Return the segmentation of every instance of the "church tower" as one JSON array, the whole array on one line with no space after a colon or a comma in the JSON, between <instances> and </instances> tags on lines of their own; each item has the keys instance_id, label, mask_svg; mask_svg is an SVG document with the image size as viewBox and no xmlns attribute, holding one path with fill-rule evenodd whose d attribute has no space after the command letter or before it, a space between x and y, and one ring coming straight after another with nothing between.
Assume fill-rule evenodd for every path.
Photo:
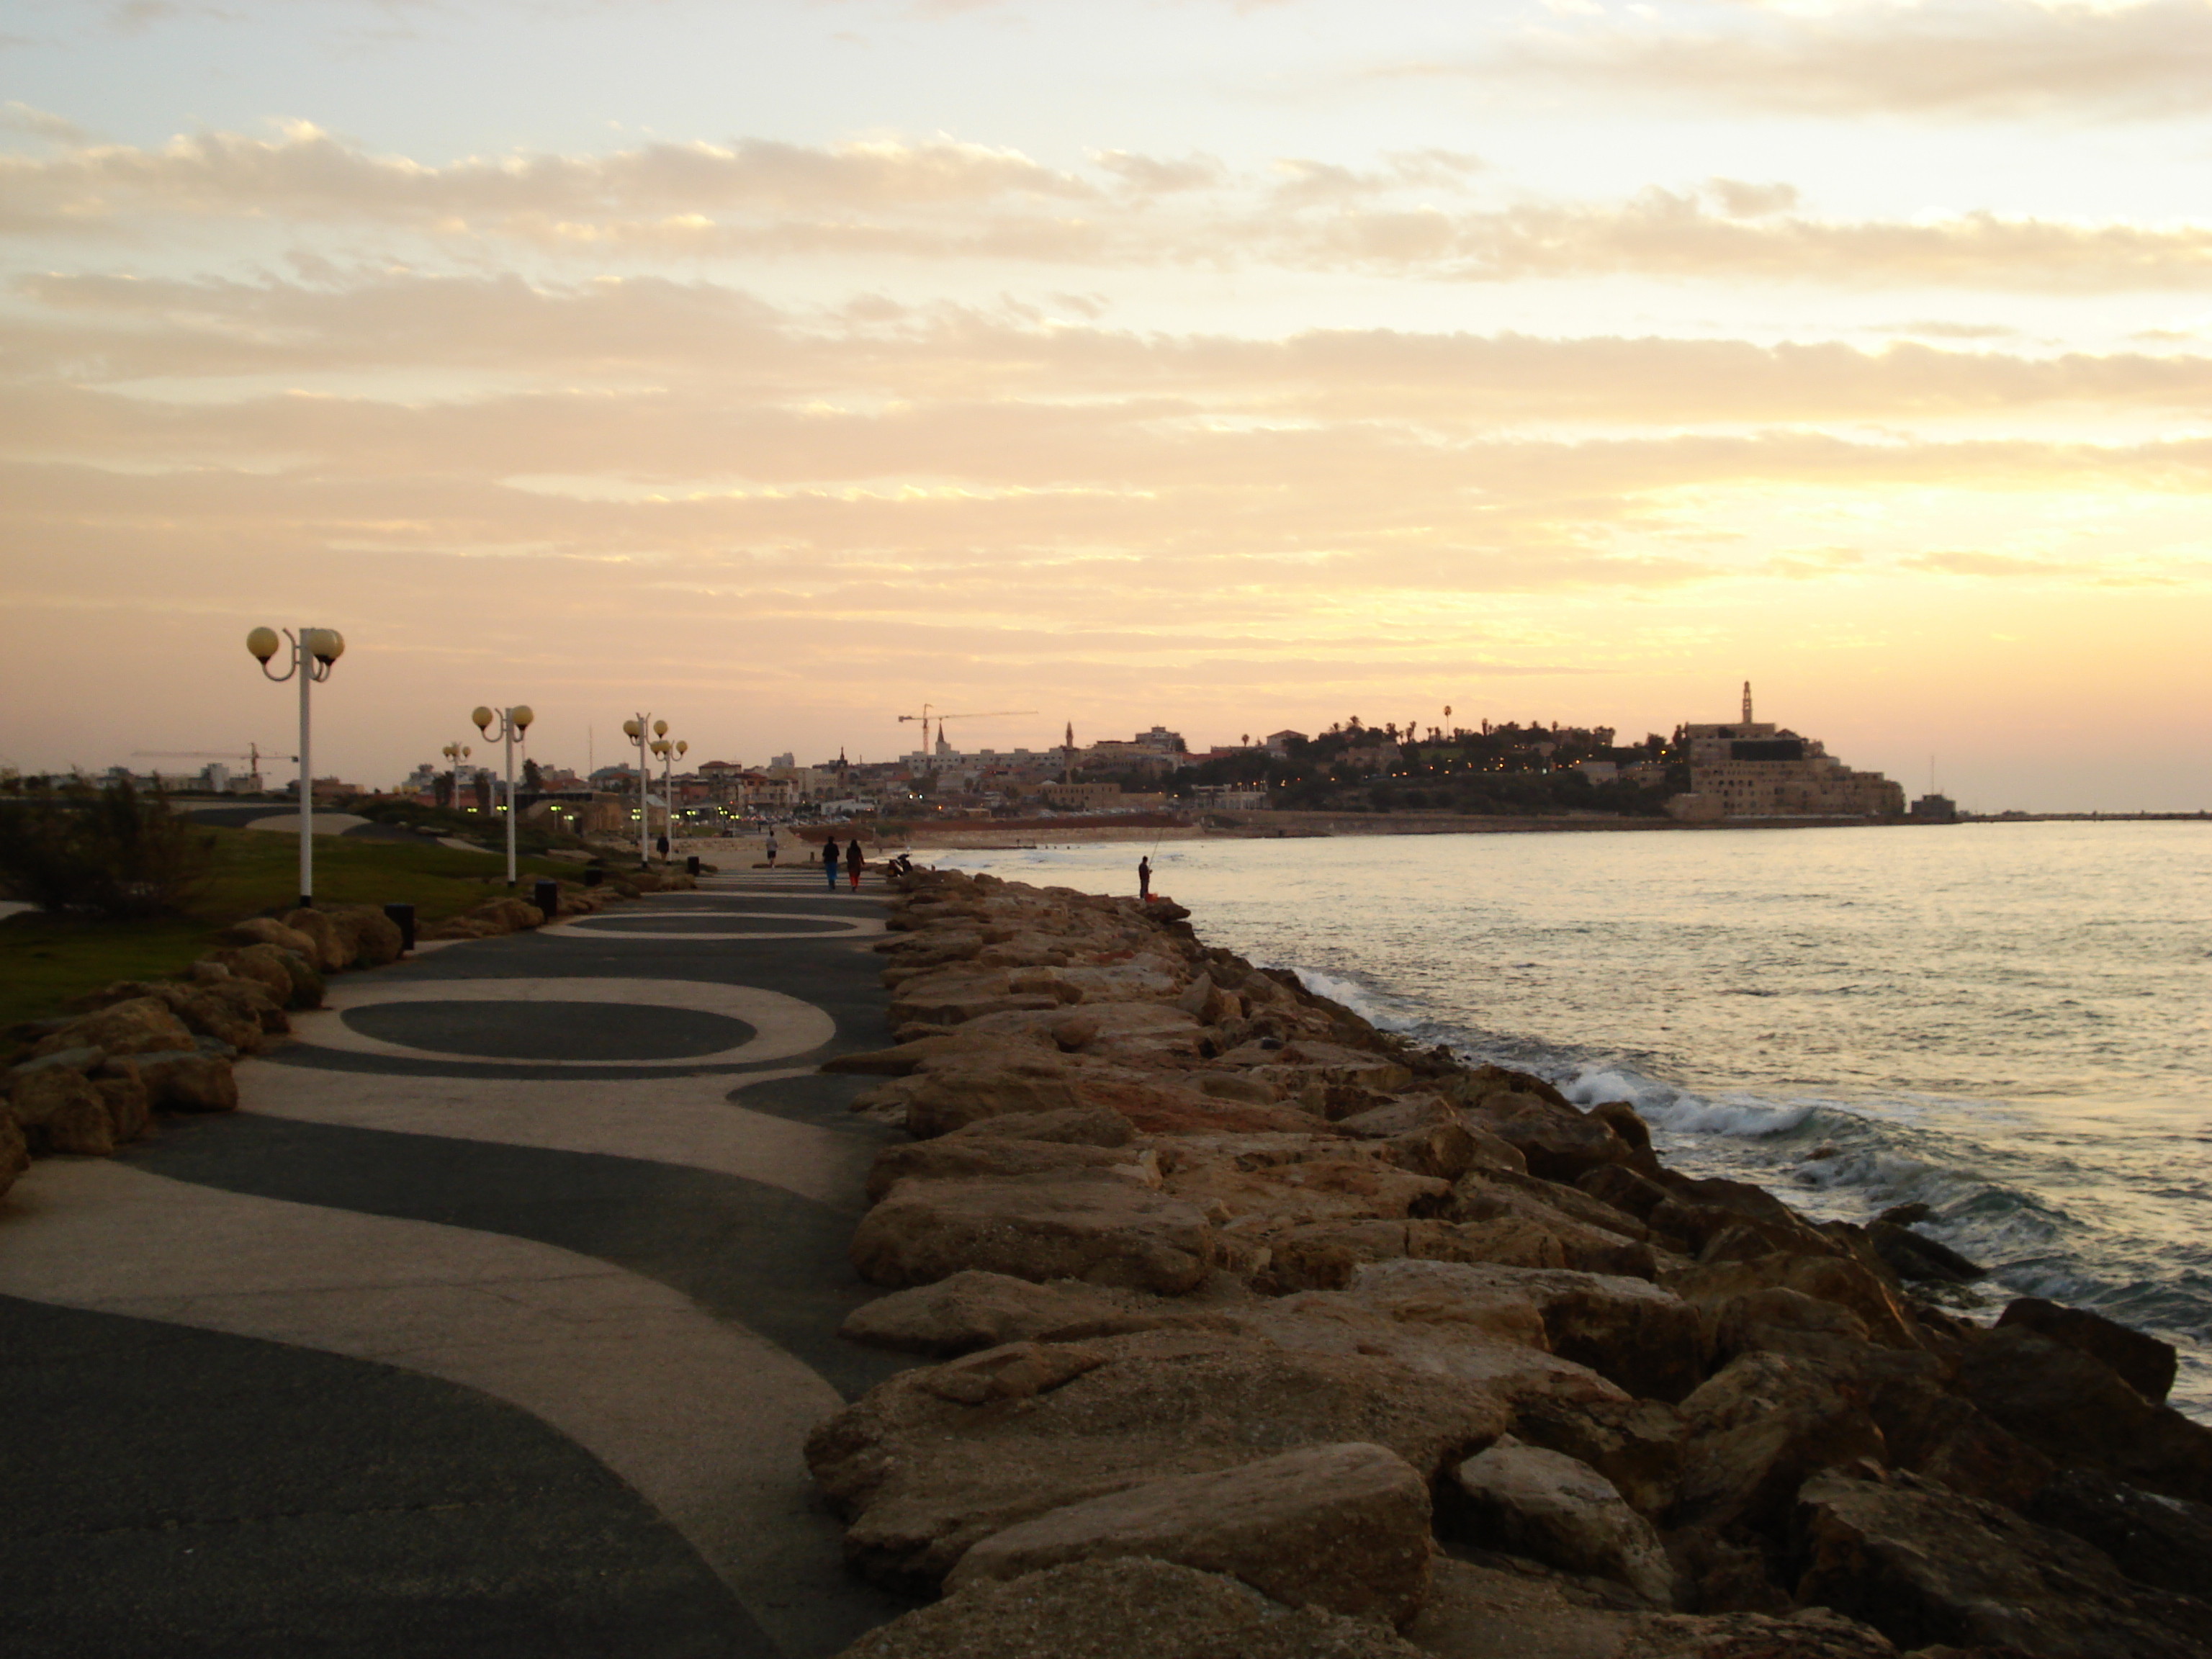
<instances>
[{"instance_id":1,"label":"church tower","mask_svg":"<svg viewBox=\"0 0 2212 1659\"><path fill-rule=\"evenodd\" d=\"M1747 679L1743 685L1741 722L1747 726L1753 723L1753 709L1751 684Z\"/></svg>"}]
</instances>

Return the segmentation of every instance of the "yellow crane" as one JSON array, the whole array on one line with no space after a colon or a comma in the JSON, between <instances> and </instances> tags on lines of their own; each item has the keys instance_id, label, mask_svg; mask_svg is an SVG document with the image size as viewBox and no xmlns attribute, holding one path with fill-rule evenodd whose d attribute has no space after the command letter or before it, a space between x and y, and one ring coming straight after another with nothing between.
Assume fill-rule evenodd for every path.
<instances>
[{"instance_id":1,"label":"yellow crane","mask_svg":"<svg viewBox=\"0 0 2212 1659\"><path fill-rule=\"evenodd\" d=\"M1035 710L975 711L959 714L937 714L931 704L926 703L921 714L902 714L896 718L902 723L916 720L922 722L922 751L933 765L934 754L930 738L930 727L933 720L937 728L938 741L944 739L943 725L949 719L967 719L1035 714Z\"/></svg>"}]
</instances>

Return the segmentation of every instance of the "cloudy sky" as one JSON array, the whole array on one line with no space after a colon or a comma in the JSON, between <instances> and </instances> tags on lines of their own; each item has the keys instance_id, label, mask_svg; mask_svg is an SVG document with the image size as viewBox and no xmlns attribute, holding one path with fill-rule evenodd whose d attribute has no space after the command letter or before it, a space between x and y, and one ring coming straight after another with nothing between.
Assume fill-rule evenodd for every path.
<instances>
[{"instance_id":1,"label":"cloudy sky","mask_svg":"<svg viewBox=\"0 0 2212 1659\"><path fill-rule=\"evenodd\" d=\"M2212 803L2212 3L1480 0L8 0L0 8L0 520L6 599L0 761L33 769L286 741L294 706L240 647L254 623L337 626L350 650L317 703L318 770L383 785L462 736L476 702L531 702L548 760L612 759L625 714L664 714L698 759L899 753L927 702L965 745L1040 744L1169 724L1200 745L1287 726L1537 718L1644 731L1730 716L1749 678L1761 712L1920 789L1930 776L1977 808L2198 808Z\"/></svg>"}]
</instances>

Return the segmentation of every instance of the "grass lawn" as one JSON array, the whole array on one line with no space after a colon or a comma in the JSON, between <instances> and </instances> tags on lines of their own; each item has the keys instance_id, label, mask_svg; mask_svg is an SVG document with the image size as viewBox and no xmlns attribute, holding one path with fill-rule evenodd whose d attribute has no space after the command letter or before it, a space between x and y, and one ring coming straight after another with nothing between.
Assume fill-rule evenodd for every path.
<instances>
[{"instance_id":1,"label":"grass lawn","mask_svg":"<svg viewBox=\"0 0 2212 1659\"><path fill-rule=\"evenodd\" d=\"M212 877L182 915L143 921L91 921L27 913L0 921L0 1026L56 1013L61 1004L115 980L155 978L180 974L193 959L216 945L220 929L248 915L284 914L295 906L298 894L297 836L264 831L208 828L204 832L216 842ZM317 837L314 851L316 896L322 904L413 902L424 926L466 909L505 891L503 856L424 845ZM526 857L519 862L523 896L537 876L578 877L575 864Z\"/></svg>"}]
</instances>

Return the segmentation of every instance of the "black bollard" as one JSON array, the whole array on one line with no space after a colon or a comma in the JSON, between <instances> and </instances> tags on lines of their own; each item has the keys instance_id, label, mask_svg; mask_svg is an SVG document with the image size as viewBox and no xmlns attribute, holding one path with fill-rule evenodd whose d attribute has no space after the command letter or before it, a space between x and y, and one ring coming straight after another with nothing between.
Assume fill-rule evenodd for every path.
<instances>
[{"instance_id":1,"label":"black bollard","mask_svg":"<svg viewBox=\"0 0 2212 1659\"><path fill-rule=\"evenodd\" d=\"M587 888L595 887L602 884L606 874L603 866L593 865L586 867L583 872L584 884Z\"/></svg>"},{"instance_id":2,"label":"black bollard","mask_svg":"<svg viewBox=\"0 0 2212 1659\"><path fill-rule=\"evenodd\" d=\"M696 855L687 856L687 873L696 878L701 872L701 858Z\"/></svg>"},{"instance_id":3,"label":"black bollard","mask_svg":"<svg viewBox=\"0 0 2212 1659\"><path fill-rule=\"evenodd\" d=\"M408 902L389 902L383 907L385 915L398 927L401 934L403 953L410 952L416 946L416 906Z\"/></svg>"},{"instance_id":4,"label":"black bollard","mask_svg":"<svg viewBox=\"0 0 2212 1659\"><path fill-rule=\"evenodd\" d=\"M559 884L556 879L542 878L535 882L533 898L546 921L550 921L558 915L560 906Z\"/></svg>"}]
</instances>

